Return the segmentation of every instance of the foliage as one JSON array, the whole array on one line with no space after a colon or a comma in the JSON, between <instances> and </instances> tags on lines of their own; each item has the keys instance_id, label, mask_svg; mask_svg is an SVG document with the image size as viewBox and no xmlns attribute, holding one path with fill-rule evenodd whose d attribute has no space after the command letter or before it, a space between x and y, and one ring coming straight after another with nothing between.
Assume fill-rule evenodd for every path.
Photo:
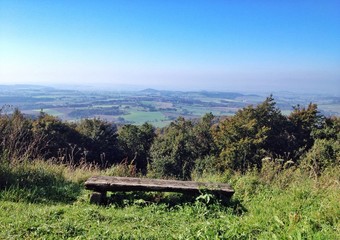
<instances>
[{"instance_id":1,"label":"foliage","mask_svg":"<svg viewBox=\"0 0 340 240\"><path fill-rule=\"evenodd\" d=\"M312 148L315 140L319 138L331 138L336 142L338 138L339 126L337 118L326 118L320 115L315 104L309 104L307 108L303 108L299 106L294 107L294 111L286 118L276 106L274 99L270 96L262 103L255 107L251 106L241 109L232 117L218 123L214 130L214 139L219 149L221 159L224 164L225 169L239 170L244 172L255 167L261 168L263 158L281 159L285 162L292 161L296 162L300 161L302 155ZM338 149L333 150L338 152Z\"/></svg>"},{"instance_id":2,"label":"foliage","mask_svg":"<svg viewBox=\"0 0 340 240\"><path fill-rule=\"evenodd\" d=\"M163 134L157 137L154 143L151 148L152 166L154 172L160 176L166 176L184 179L190 178L190 173L194 163L196 157L194 149L195 147L194 136L192 130L192 122L183 118L179 118L163 130Z\"/></svg>"},{"instance_id":3,"label":"foliage","mask_svg":"<svg viewBox=\"0 0 340 240\"><path fill-rule=\"evenodd\" d=\"M190 179L192 170L194 169L195 161L200 158L203 158L214 152L214 144L212 140L212 136L210 130L213 118L212 114L208 114L195 124L191 121L183 118L179 118L164 129L162 133L156 138L154 143L151 148L150 153L152 160L151 168L157 176L172 177L182 179Z\"/></svg>"},{"instance_id":4,"label":"foliage","mask_svg":"<svg viewBox=\"0 0 340 240\"><path fill-rule=\"evenodd\" d=\"M273 97L269 96L266 100L256 106L251 105L240 110L233 116L217 119L210 113L199 119L187 119L180 117L165 128L155 129L149 122L139 126L129 124L118 127L114 124L98 118L82 120L74 123L64 122L57 118L41 112L38 118L34 119L29 118L16 109L11 114L5 114L0 110L0 152L9 162L13 159L34 159L38 157L47 160L52 159L64 164L75 166L85 163L96 164L103 168L123 163L144 175L169 178L190 179L192 175L199 176L205 172L218 173L229 171L240 171L244 173L253 168L261 169L264 159L281 159L283 165L287 162L293 161L297 166L302 164L317 175L328 166L338 162L339 149L337 146L339 142L340 122L338 117L326 118L319 113L316 105L311 103L307 107L295 106L292 113L285 117L277 107Z\"/></svg>"},{"instance_id":5,"label":"foliage","mask_svg":"<svg viewBox=\"0 0 340 240\"><path fill-rule=\"evenodd\" d=\"M323 170L330 166L339 166L340 162L340 144L339 140L335 141L336 140L317 139L312 147L306 154L302 161L302 165L312 172L315 176L319 176Z\"/></svg>"},{"instance_id":6,"label":"foliage","mask_svg":"<svg viewBox=\"0 0 340 240\"><path fill-rule=\"evenodd\" d=\"M211 128L214 122L215 118L213 114L211 113L207 113L195 124L194 125L193 130L197 147L196 149L198 157L201 158L207 156L214 156L217 152L217 148L215 144L211 130Z\"/></svg>"},{"instance_id":7,"label":"foliage","mask_svg":"<svg viewBox=\"0 0 340 240\"><path fill-rule=\"evenodd\" d=\"M117 137L118 137L116 125L100 119L95 118L93 119L85 119L81 120L79 124L77 124L75 129L82 135L81 144L84 148L84 155L85 161L90 160L95 161L103 166L117 162L116 156L118 155Z\"/></svg>"},{"instance_id":8,"label":"foliage","mask_svg":"<svg viewBox=\"0 0 340 240\"><path fill-rule=\"evenodd\" d=\"M214 139L220 151L220 157L224 160L226 169L231 168L231 169L245 171L249 168L261 166L261 159L269 155L281 154L284 150L282 150L284 145L285 135L284 127L286 122L283 116L275 106L274 99L270 96L261 104L256 107L250 106L238 111L235 116L229 118L219 123L216 127L214 133Z\"/></svg>"},{"instance_id":9,"label":"foliage","mask_svg":"<svg viewBox=\"0 0 340 240\"><path fill-rule=\"evenodd\" d=\"M10 115L2 115L0 110L0 143L1 145L0 149L9 159L14 158L18 158L24 156L30 156L37 157L36 149L39 139L35 139L31 130L32 128L32 123L29 119L25 118L21 112L17 109Z\"/></svg>"},{"instance_id":10,"label":"foliage","mask_svg":"<svg viewBox=\"0 0 340 240\"><path fill-rule=\"evenodd\" d=\"M314 128L312 129L311 136L315 139L337 140L339 140L340 138L340 118L338 117L331 117L329 118L323 118L323 122L322 127Z\"/></svg>"},{"instance_id":11,"label":"foliage","mask_svg":"<svg viewBox=\"0 0 340 240\"><path fill-rule=\"evenodd\" d=\"M324 117L320 115L317 109L317 105L310 103L307 108L302 107L298 105L294 107L294 111L290 114L289 119L292 124L292 130L291 128L293 143L292 147L295 151L295 159L300 157L313 146L314 140L312 133L318 131L316 130L324 128Z\"/></svg>"},{"instance_id":12,"label":"foliage","mask_svg":"<svg viewBox=\"0 0 340 240\"><path fill-rule=\"evenodd\" d=\"M128 124L123 126L119 131L118 141L121 149L122 158L129 162L133 163L139 171L140 170L144 174L146 174L148 164L150 157L149 155L151 146L153 142L155 135L155 131L152 125L146 123L141 126L137 126Z\"/></svg>"},{"instance_id":13,"label":"foliage","mask_svg":"<svg viewBox=\"0 0 340 240\"><path fill-rule=\"evenodd\" d=\"M72 149L72 146L76 146L81 138L81 135L76 131L72 125L63 122L59 119L53 116L41 112L39 118L33 121L32 126L32 131L35 136L40 136L39 146L39 156L45 158L45 159L56 158L61 162L65 163L70 162L71 164L75 164L75 157L76 153L74 152L75 148Z\"/></svg>"},{"instance_id":14,"label":"foliage","mask_svg":"<svg viewBox=\"0 0 340 240\"><path fill-rule=\"evenodd\" d=\"M6 155L8 160L21 158L26 159L33 159L38 157L46 159L56 159L60 162L72 165L77 165L83 162L94 162L99 163L103 166L121 160L114 157L119 156L117 141L117 130L115 125L99 119L86 119L74 124L63 122L57 118L41 112L37 119L31 119L24 116L19 110L15 109L13 113L0 115L0 150Z\"/></svg>"},{"instance_id":15,"label":"foliage","mask_svg":"<svg viewBox=\"0 0 340 240\"><path fill-rule=\"evenodd\" d=\"M208 155L203 158L200 158L196 159L195 164L194 171L193 169L192 175L194 175L197 177L201 176L208 173L212 173L213 174L223 172L223 163L220 162L220 158L216 157L212 155Z\"/></svg>"}]
</instances>

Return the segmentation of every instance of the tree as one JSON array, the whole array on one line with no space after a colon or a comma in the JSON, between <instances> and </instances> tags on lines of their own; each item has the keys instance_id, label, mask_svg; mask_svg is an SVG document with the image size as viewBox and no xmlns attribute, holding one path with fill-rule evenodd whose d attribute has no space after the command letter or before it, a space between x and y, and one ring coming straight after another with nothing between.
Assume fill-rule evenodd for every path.
<instances>
[{"instance_id":1,"label":"tree","mask_svg":"<svg viewBox=\"0 0 340 240\"><path fill-rule=\"evenodd\" d=\"M301 163L303 167L307 166L310 171L316 176L320 175L322 171L328 167L333 166L339 166L340 162L340 117L332 117L330 118L320 118L324 121L319 122L316 127L312 128L311 135L313 139L313 145L303 156Z\"/></svg>"},{"instance_id":2,"label":"tree","mask_svg":"<svg viewBox=\"0 0 340 240\"><path fill-rule=\"evenodd\" d=\"M263 146L265 142L269 128L264 126L260 127L256 118L254 118L254 108L251 106L237 112L235 116L229 118L219 123L214 132L214 140L219 149L221 159L223 160L225 169L240 170L244 172L247 168L254 166L260 166L262 157L264 156Z\"/></svg>"},{"instance_id":3,"label":"tree","mask_svg":"<svg viewBox=\"0 0 340 240\"><path fill-rule=\"evenodd\" d=\"M267 128L266 136L262 147L265 151L267 156L274 158L289 158L289 150L288 143L290 138L288 128L289 130L289 123L286 116L283 115L278 107L276 107L276 103L272 95L271 95L265 99L265 101L258 105L254 109L254 117L257 122L257 128Z\"/></svg>"},{"instance_id":4,"label":"tree","mask_svg":"<svg viewBox=\"0 0 340 240\"><path fill-rule=\"evenodd\" d=\"M82 135L82 146L84 147L87 154L87 158L91 160L99 163L103 166L114 163L117 159L118 151L117 132L117 128L115 124L96 118L92 119L84 119L76 126L76 130Z\"/></svg>"},{"instance_id":5,"label":"tree","mask_svg":"<svg viewBox=\"0 0 340 240\"><path fill-rule=\"evenodd\" d=\"M37 146L37 142L33 140L32 127L32 121L24 117L24 116L18 109L14 109L13 113L9 115L5 115L1 116L0 127L1 130L0 135L0 139L1 149L6 155L7 159L21 158L23 157L28 158L35 157Z\"/></svg>"},{"instance_id":6,"label":"tree","mask_svg":"<svg viewBox=\"0 0 340 240\"><path fill-rule=\"evenodd\" d=\"M77 159L72 152L71 146L81 145L81 135L75 130L73 126L62 121L56 117L47 114L43 112L41 112L38 118L33 121L33 127L32 129L35 139L39 139L39 153L40 157L47 159L52 158L56 158L61 161L66 162L72 161L73 165Z\"/></svg>"},{"instance_id":7,"label":"tree","mask_svg":"<svg viewBox=\"0 0 340 240\"><path fill-rule=\"evenodd\" d=\"M321 139L332 140L336 140L340 139L340 118L334 116L329 118L324 118L322 124L323 122L322 127L314 128L313 129L311 133L312 136L314 140Z\"/></svg>"},{"instance_id":8,"label":"tree","mask_svg":"<svg viewBox=\"0 0 340 240\"><path fill-rule=\"evenodd\" d=\"M295 159L298 159L304 152L309 150L313 146L314 142L313 135L312 137L312 132L317 130L323 128L324 123L324 119L319 113L317 109L317 105L310 103L307 108L302 107L298 105L293 107L293 111L288 118L291 124L290 134L292 139L291 143L290 150L293 154Z\"/></svg>"},{"instance_id":9,"label":"tree","mask_svg":"<svg viewBox=\"0 0 340 240\"><path fill-rule=\"evenodd\" d=\"M262 162L261 161L263 157L270 156L275 157L284 155L288 150L286 142L288 138L288 133L286 129L287 125L287 119L282 115L280 110L277 108L273 97L269 96L265 101L255 107L251 105L240 110L233 116L228 118L217 125L214 132L214 140L220 151L220 158L225 162L225 168L244 171L250 167L261 167Z\"/></svg>"},{"instance_id":10,"label":"tree","mask_svg":"<svg viewBox=\"0 0 340 240\"><path fill-rule=\"evenodd\" d=\"M215 116L211 113L207 113L200 119L198 123L194 125L193 132L195 138L197 155L198 158L203 158L208 155L215 155L217 150L215 143L213 139L212 131L211 130Z\"/></svg>"},{"instance_id":11,"label":"tree","mask_svg":"<svg viewBox=\"0 0 340 240\"><path fill-rule=\"evenodd\" d=\"M159 176L173 177L181 179L191 179L191 174L197 160L202 159L211 154L214 154L215 147L211 133L211 127L214 116L211 114L207 114L195 124L193 121L187 120L182 117L180 117L163 130L163 133L156 138L151 148L152 168L156 173Z\"/></svg>"},{"instance_id":12,"label":"tree","mask_svg":"<svg viewBox=\"0 0 340 240\"><path fill-rule=\"evenodd\" d=\"M316 139L313 145L306 154L302 161L302 166L305 166L314 173L315 176L319 176L325 168L332 166L339 166L340 162L340 141L332 139Z\"/></svg>"},{"instance_id":13,"label":"tree","mask_svg":"<svg viewBox=\"0 0 340 240\"><path fill-rule=\"evenodd\" d=\"M196 157L195 144L195 138L193 132L193 124L190 120L186 120L182 117L179 117L176 121L172 122L169 126L164 129L163 134L159 135L155 140L151 148L152 168L156 174L160 177L173 177L181 179L190 179L190 175L193 168Z\"/></svg>"},{"instance_id":14,"label":"tree","mask_svg":"<svg viewBox=\"0 0 340 240\"><path fill-rule=\"evenodd\" d=\"M137 126L129 124L124 126L119 130L118 135L118 140L121 151L121 156L125 159L134 164L135 164L136 168L144 174L146 174L148 162L150 157L149 154L150 148L154 139L155 135L154 129L152 125L148 123L145 123L141 126Z\"/></svg>"}]
</instances>

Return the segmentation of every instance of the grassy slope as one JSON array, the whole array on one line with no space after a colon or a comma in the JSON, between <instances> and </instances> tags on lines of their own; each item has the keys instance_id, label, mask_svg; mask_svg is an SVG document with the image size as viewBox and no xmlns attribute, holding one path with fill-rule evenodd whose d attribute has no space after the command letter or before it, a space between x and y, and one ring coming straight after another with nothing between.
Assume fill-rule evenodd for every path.
<instances>
[{"instance_id":1,"label":"grassy slope","mask_svg":"<svg viewBox=\"0 0 340 240\"><path fill-rule=\"evenodd\" d=\"M115 204L105 207L92 205L88 203L89 192L82 188L82 183L88 176L97 174L118 173L117 169L104 172L98 170L80 169L75 171L65 166L37 162L33 164L19 164L15 167L2 166L0 173L0 179L2 183L7 183L5 189L0 190L0 239L64 239L68 238L81 239L129 239L133 238L158 239L210 239L214 238L237 239L340 239L340 227L339 223L340 207L339 168L333 168L316 181L308 178L298 170L294 171L290 170L275 177L265 170L261 174L249 173L243 176L232 174L205 176L202 180L214 180L231 182L237 192L229 204L223 206L218 203L207 204L201 201L187 202L183 196L176 194L159 196L154 194L139 195L134 193L128 194L123 197L118 194L114 195ZM155 201L157 197L162 199Z\"/></svg>"}]
</instances>

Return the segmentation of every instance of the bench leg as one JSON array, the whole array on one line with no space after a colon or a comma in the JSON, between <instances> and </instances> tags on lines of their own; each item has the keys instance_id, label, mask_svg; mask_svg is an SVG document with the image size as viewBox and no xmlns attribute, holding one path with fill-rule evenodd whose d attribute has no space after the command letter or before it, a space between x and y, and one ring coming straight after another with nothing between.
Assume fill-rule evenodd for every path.
<instances>
[{"instance_id":1,"label":"bench leg","mask_svg":"<svg viewBox=\"0 0 340 240\"><path fill-rule=\"evenodd\" d=\"M90 199L90 203L93 204L101 205L106 204L107 200L106 192L93 192L91 195Z\"/></svg>"}]
</instances>

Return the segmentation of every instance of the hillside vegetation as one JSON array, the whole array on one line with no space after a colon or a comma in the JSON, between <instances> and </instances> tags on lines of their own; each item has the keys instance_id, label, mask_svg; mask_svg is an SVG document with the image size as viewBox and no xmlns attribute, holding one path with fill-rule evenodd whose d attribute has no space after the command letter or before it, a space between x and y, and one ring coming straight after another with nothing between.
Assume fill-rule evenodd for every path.
<instances>
[{"instance_id":1,"label":"hillside vegetation","mask_svg":"<svg viewBox=\"0 0 340 240\"><path fill-rule=\"evenodd\" d=\"M85 119L76 123L67 123L42 112L37 119L27 119L18 109L12 114L1 114L0 119L0 239L7 239L196 239L338 239L340 235L340 206L338 202L340 198L339 136L340 132L340 118L327 118L319 114L315 103L305 107L296 106L290 116L284 116L277 107L273 98L269 96L262 104L242 108L233 117L215 118L211 113L196 121L179 118L165 128L157 129L147 123L141 126L125 125L118 128L113 124L99 119ZM231 184L235 190L235 194L227 204L223 204L213 196L203 192L199 197L162 193L113 193L108 206L89 205L89 192L83 189L83 182L91 175L103 175L153 177L189 180L226 182Z\"/></svg>"}]
</instances>

